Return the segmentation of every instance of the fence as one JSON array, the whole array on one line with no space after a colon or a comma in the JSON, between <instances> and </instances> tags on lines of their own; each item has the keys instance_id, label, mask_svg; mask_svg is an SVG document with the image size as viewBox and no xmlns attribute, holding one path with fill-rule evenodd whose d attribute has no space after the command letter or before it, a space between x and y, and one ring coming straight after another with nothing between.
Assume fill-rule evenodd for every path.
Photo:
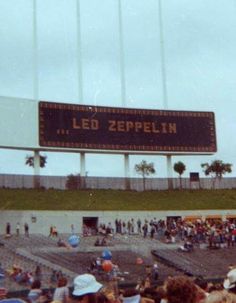
<instances>
[{"instance_id":1,"label":"fence","mask_svg":"<svg viewBox=\"0 0 236 303\"><path fill-rule=\"evenodd\" d=\"M114 177L78 177L80 186L79 188L88 189L106 189L123 190L128 189L136 191L144 191L144 185L146 190L168 190L168 184L170 184L173 189L180 189L180 182L179 178L168 179L166 178L146 178L144 183L142 178L129 178L131 179ZM236 188L236 178L227 178L229 177L216 180L213 178L200 178L199 182L190 182L190 178L182 178L182 189L229 189ZM28 188L26 189L34 188L35 180L35 176L31 175L0 174L0 187L3 188ZM67 176L36 176L41 188L50 189L58 189L62 190L66 189L66 184Z\"/></svg>"}]
</instances>

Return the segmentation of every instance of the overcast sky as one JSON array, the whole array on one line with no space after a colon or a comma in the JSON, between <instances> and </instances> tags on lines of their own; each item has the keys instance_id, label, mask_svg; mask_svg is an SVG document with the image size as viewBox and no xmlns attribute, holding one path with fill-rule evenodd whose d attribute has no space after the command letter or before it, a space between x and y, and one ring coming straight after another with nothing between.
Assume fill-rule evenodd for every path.
<instances>
[{"instance_id":1,"label":"overcast sky","mask_svg":"<svg viewBox=\"0 0 236 303\"><path fill-rule=\"evenodd\" d=\"M188 176L190 171L198 171L203 176L200 164L218 159L233 164L233 173L229 176L236 176L236 118L236 59L236 0L163 0L162 7L166 72L166 81L169 110L215 111L218 152L211 156L191 156L173 157L172 162L183 161L187 169L184 176ZM81 21L81 45L83 81L83 97L85 105L122 106L121 92L118 12L118 0L80 0ZM37 0L38 31L38 62L39 96L40 100L80 103L79 94L77 69L76 0ZM164 109L161 68L158 0L121 0L123 29L126 94L126 106L130 107L160 109ZM34 98L33 81L34 77L33 60L33 19L32 14L33 0L0 0L0 96ZM86 154L86 170L89 176L124 176L124 165L122 156ZM79 173L79 154L47 153L48 161L47 167L42 170L40 174L57 175L67 175L71 173ZM1 149L0 173L32 174L32 169L24 165L25 156L30 152ZM143 159L155 163L156 177L166 177L166 159L162 156L141 156L130 156L130 172L132 176L137 176L134 171L134 165Z\"/></svg>"}]
</instances>

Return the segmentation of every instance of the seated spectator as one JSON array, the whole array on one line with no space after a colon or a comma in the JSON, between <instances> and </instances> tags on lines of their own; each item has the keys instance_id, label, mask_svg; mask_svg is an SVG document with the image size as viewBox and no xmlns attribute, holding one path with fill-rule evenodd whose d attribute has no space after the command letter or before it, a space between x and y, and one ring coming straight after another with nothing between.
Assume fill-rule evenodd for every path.
<instances>
[{"instance_id":1,"label":"seated spectator","mask_svg":"<svg viewBox=\"0 0 236 303\"><path fill-rule=\"evenodd\" d=\"M40 302L40 298L42 294L41 286L41 282L38 280L36 280L32 283L30 292L29 292L27 297L30 302L31 303L36 303Z\"/></svg>"},{"instance_id":2,"label":"seated spectator","mask_svg":"<svg viewBox=\"0 0 236 303\"><path fill-rule=\"evenodd\" d=\"M69 300L69 290L67 286L67 282L68 282L66 278L64 277L62 277L58 279L57 287L54 292L53 298L53 302L54 301L62 303L67 303Z\"/></svg>"},{"instance_id":3,"label":"seated spectator","mask_svg":"<svg viewBox=\"0 0 236 303\"><path fill-rule=\"evenodd\" d=\"M97 303L97 298L99 291L103 286L103 285L96 281L95 277L93 275L89 274L84 274L77 276L74 280L74 288L72 294L73 294L73 298L78 302L89 303Z\"/></svg>"},{"instance_id":4,"label":"seated spectator","mask_svg":"<svg viewBox=\"0 0 236 303\"><path fill-rule=\"evenodd\" d=\"M60 247L67 247L68 249L69 245L67 243L60 238L59 238L57 242L57 246Z\"/></svg>"},{"instance_id":5,"label":"seated spectator","mask_svg":"<svg viewBox=\"0 0 236 303\"><path fill-rule=\"evenodd\" d=\"M208 288L208 282L201 276L197 276L199 277L196 277L194 281L197 286L200 287L205 293L207 297L209 295Z\"/></svg>"},{"instance_id":6,"label":"seated spectator","mask_svg":"<svg viewBox=\"0 0 236 303\"><path fill-rule=\"evenodd\" d=\"M235 268L231 270L227 273L227 278L225 279L223 284L224 288L230 292L235 293L236 295L236 270Z\"/></svg>"},{"instance_id":7,"label":"seated spectator","mask_svg":"<svg viewBox=\"0 0 236 303\"><path fill-rule=\"evenodd\" d=\"M19 276L21 273L22 272L22 268L19 266L15 264L13 264L12 268L8 270L7 271L10 277L14 279L15 280L17 276Z\"/></svg>"},{"instance_id":8,"label":"seated spectator","mask_svg":"<svg viewBox=\"0 0 236 303\"><path fill-rule=\"evenodd\" d=\"M42 271L40 266L38 264L35 269L34 276L36 281L37 280L41 281L42 279Z\"/></svg>"},{"instance_id":9,"label":"seated spectator","mask_svg":"<svg viewBox=\"0 0 236 303\"><path fill-rule=\"evenodd\" d=\"M7 289L5 287L1 287L0 285L0 300L5 299L7 296Z\"/></svg>"},{"instance_id":10,"label":"seated spectator","mask_svg":"<svg viewBox=\"0 0 236 303\"><path fill-rule=\"evenodd\" d=\"M57 237L58 236L58 232L56 226L53 226L52 229L52 235L53 237Z\"/></svg>"},{"instance_id":11,"label":"seated spectator","mask_svg":"<svg viewBox=\"0 0 236 303\"><path fill-rule=\"evenodd\" d=\"M101 242L99 238L97 236L96 242L95 240L94 246L101 246Z\"/></svg>"},{"instance_id":12,"label":"seated spectator","mask_svg":"<svg viewBox=\"0 0 236 303\"><path fill-rule=\"evenodd\" d=\"M204 299L205 295L190 278L185 276L178 276L174 277L168 278L165 284L167 302L170 303L195 303L199 302L200 299Z\"/></svg>"},{"instance_id":13,"label":"seated spectator","mask_svg":"<svg viewBox=\"0 0 236 303\"><path fill-rule=\"evenodd\" d=\"M53 283L57 283L57 271L56 270L52 270L52 272L50 278L50 283L55 284Z\"/></svg>"},{"instance_id":14,"label":"seated spectator","mask_svg":"<svg viewBox=\"0 0 236 303\"><path fill-rule=\"evenodd\" d=\"M122 296L122 302L125 303L139 303L141 300L141 296L139 292L140 291L136 291L138 290L131 288L129 288L125 290Z\"/></svg>"},{"instance_id":15,"label":"seated spectator","mask_svg":"<svg viewBox=\"0 0 236 303\"><path fill-rule=\"evenodd\" d=\"M0 280L4 278L5 276L5 272L3 268L1 262L0 265Z\"/></svg>"},{"instance_id":16,"label":"seated spectator","mask_svg":"<svg viewBox=\"0 0 236 303\"><path fill-rule=\"evenodd\" d=\"M156 302L152 299L147 297L141 297L140 293L136 289L130 288L125 290L122 296L122 298L121 302L126 303L154 303Z\"/></svg>"},{"instance_id":17,"label":"seated spectator","mask_svg":"<svg viewBox=\"0 0 236 303\"><path fill-rule=\"evenodd\" d=\"M232 293L227 292L226 290L221 290L223 291L214 291L208 295L204 302L205 303L236 303L236 295Z\"/></svg>"},{"instance_id":18,"label":"seated spectator","mask_svg":"<svg viewBox=\"0 0 236 303\"><path fill-rule=\"evenodd\" d=\"M103 237L101 241L101 246L106 246L107 244L107 242L106 237Z\"/></svg>"}]
</instances>

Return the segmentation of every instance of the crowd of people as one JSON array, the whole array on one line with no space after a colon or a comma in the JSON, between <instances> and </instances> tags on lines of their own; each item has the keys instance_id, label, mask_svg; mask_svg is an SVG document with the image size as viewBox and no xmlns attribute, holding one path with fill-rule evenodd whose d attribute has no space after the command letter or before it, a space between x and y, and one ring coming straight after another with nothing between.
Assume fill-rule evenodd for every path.
<instances>
[{"instance_id":1,"label":"crowd of people","mask_svg":"<svg viewBox=\"0 0 236 303\"><path fill-rule=\"evenodd\" d=\"M12 227L10 222L8 222L6 223L5 236L6 238L10 238L13 234L14 232L12 231ZM27 237L29 237L29 226L27 222L25 222L23 226L24 231L24 235ZM16 236L18 236L19 238L21 229L22 228L19 222L17 222L16 225Z\"/></svg>"},{"instance_id":2,"label":"crowd of people","mask_svg":"<svg viewBox=\"0 0 236 303\"><path fill-rule=\"evenodd\" d=\"M96 280L96 271L102 271L102 261L97 259L92 262L90 267L86 273L75 277L72 290L69 288L67 278L61 273L54 271L50 278L51 284L54 283L55 289L51 292L46 292L41 289L41 273L40 268L36 268L34 273L24 272L22 268L13 265L11 271L7 272L14 281L21 283L26 283L30 289L26 299L30 303L74 303L78 302L91 303L157 303L214 303L227 302L236 303L236 268L232 267L229 271L223 283L212 284L207 282L201 277L193 278L185 275L170 277L165 280L163 285L159 286L153 281L158 281L158 266L155 262L152 268L147 269L145 280L138 280L136 286L132 288L123 289L118 287L118 280L115 274L103 285ZM150 239L160 239L168 243L174 243L179 240L183 241L189 245L193 245L197 243L207 243L209 248L228 247L233 247L236 243L236 225L234 221L208 220L203 221L199 219L194 221L186 221L180 218L176 219L170 219L166 221L154 218L151 220L142 219L135 220L132 218L126 221L116 219L114 223L102 224L97 228L97 233L102 235L106 241L106 235L122 234L127 235L139 234L143 237L150 237ZM11 235L11 226L7 223L6 230L7 234ZM58 237L58 233L53 233L51 228L49 237ZM30 232L26 227L25 236ZM61 246L60 237L58 241L58 246ZM18 226L16 230L16 235L18 235ZM116 272L120 271L117 265Z\"/></svg>"},{"instance_id":3,"label":"crowd of people","mask_svg":"<svg viewBox=\"0 0 236 303\"><path fill-rule=\"evenodd\" d=\"M126 235L139 234L143 236L144 238L149 237L152 239L157 239L162 240L166 243L174 243L179 240L182 241L187 241L192 244L208 243L209 248L232 247L236 245L236 224L235 220L228 220L224 221L217 219L213 219L203 220L199 219L190 221L181 218L165 220L158 220L154 218L150 220L144 219L143 222L140 218L136 220L132 218L127 221L115 219L114 226L109 222L108 224L100 224L97 231L100 234L122 234Z\"/></svg>"},{"instance_id":4,"label":"crowd of people","mask_svg":"<svg viewBox=\"0 0 236 303\"><path fill-rule=\"evenodd\" d=\"M150 284L142 285L138 282L136 286L129 288L119 288L116 281L111 281L105 285L100 283L93 274L87 273L76 276L74 279L72 288L68 288L68 281L63 275L58 278L56 287L51 293L42 290L40 280L34 280L27 295L26 301L30 303L74 303L78 302L87 303L236 303L236 268L232 268L228 273L222 284L215 284L209 283L201 277L194 278L182 275L180 276L168 277L161 286L152 285Z\"/></svg>"},{"instance_id":5,"label":"crowd of people","mask_svg":"<svg viewBox=\"0 0 236 303\"><path fill-rule=\"evenodd\" d=\"M150 220L145 219L141 220L140 218L136 219L132 218L126 221L117 218L113 223L101 223L96 227L90 227L84 224L82 230L83 236L102 235L104 236L118 234L128 235L139 234L143 236L144 238L149 237L153 239L163 240L167 243L174 243L179 240L191 242L193 244L208 243L209 248L232 247L236 245L236 224L235 220L228 220L224 221L217 219L212 219L204 220L199 219L190 221L179 218L170 218L167 220L158 220L154 218ZM49 237L58 237L59 235L56 226L50 226ZM6 237L11 237L12 234L11 225L8 221L6 225ZM23 227L24 233L25 236L29 237L29 226L26 222ZM16 235L19 237L21 228L19 221L16 224ZM74 233L74 227L72 223L72 230Z\"/></svg>"}]
</instances>

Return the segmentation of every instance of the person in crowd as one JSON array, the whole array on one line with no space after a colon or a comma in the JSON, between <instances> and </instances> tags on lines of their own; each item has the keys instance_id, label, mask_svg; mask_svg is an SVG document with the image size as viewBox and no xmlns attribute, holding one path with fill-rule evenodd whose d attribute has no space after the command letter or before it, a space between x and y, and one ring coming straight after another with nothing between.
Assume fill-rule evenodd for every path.
<instances>
[{"instance_id":1,"label":"person in crowd","mask_svg":"<svg viewBox=\"0 0 236 303\"><path fill-rule=\"evenodd\" d=\"M74 234L75 234L75 228L74 224L71 224L71 233Z\"/></svg>"},{"instance_id":2,"label":"person in crowd","mask_svg":"<svg viewBox=\"0 0 236 303\"><path fill-rule=\"evenodd\" d=\"M57 242L57 246L60 247L64 247L69 248L69 246L65 241L60 238L59 238Z\"/></svg>"},{"instance_id":3,"label":"person in crowd","mask_svg":"<svg viewBox=\"0 0 236 303\"><path fill-rule=\"evenodd\" d=\"M32 284L31 287L30 292L29 292L27 297L30 303L38 303L40 302L40 298L42 294L41 286L41 282L39 280L35 280Z\"/></svg>"},{"instance_id":4,"label":"person in crowd","mask_svg":"<svg viewBox=\"0 0 236 303\"><path fill-rule=\"evenodd\" d=\"M140 293L137 289L133 288L127 288L123 293L121 297L121 302L126 303L155 303L155 301L151 298L149 298L145 296L142 297Z\"/></svg>"},{"instance_id":5,"label":"person in crowd","mask_svg":"<svg viewBox=\"0 0 236 303\"><path fill-rule=\"evenodd\" d=\"M236 303L236 295L225 290L220 290L222 291L214 291L207 296L207 298L202 302L205 303Z\"/></svg>"},{"instance_id":6,"label":"person in crowd","mask_svg":"<svg viewBox=\"0 0 236 303\"><path fill-rule=\"evenodd\" d=\"M57 283L57 287L54 292L53 297L53 301L55 301L59 303L68 303L69 301L69 289L67 285L68 282L66 278L64 277L60 277L62 278L59 278Z\"/></svg>"},{"instance_id":7,"label":"person in crowd","mask_svg":"<svg viewBox=\"0 0 236 303\"><path fill-rule=\"evenodd\" d=\"M27 222L24 224L24 230L26 238L27 237L29 237L29 226Z\"/></svg>"},{"instance_id":8,"label":"person in crowd","mask_svg":"<svg viewBox=\"0 0 236 303\"><path fill-rule=\"evenodd\" d=\"M83 275L78 275L74 280L73 284L74 284L73 292L72 292L74 300L78 302L87 303L97 303L98 301L98 294L101 289L103 286L102 284L98 282L94 276L90 274L81 274Z\"/></svg>"},{"instance_id":9,"label":"person in crowd","mask_svg":"<svg viewBox=\"0 0 236 303\"><path fill-rule=\"evenodd\" d=\"M37 265L35 269L35 270L34 274L35 280L39 280L40 282L42 279L42 271L40 265Z\"/></svg>"},{"instance_id":10,"label":"person in crowd","mask_svg":"<svg viewBox=\"0 0 236 303\"><path fill-rule=\"evenodd\" d=\"M11 225L8 221L6 225L6 238L12 237L11 236Z\"/></svg>"},{"instance_id":11,"label":"person in crowd","mask_svg":"<svg viewBox=\"0 0 236 303\"><path fill-rule=\"evenodd\" d=\"M16 227L16 236L19 237L20 233L20 224L21 223L17 222Z\"/></svg>"},{"instance_id":12,"label":"person in crowd","mask_svg":"<svg viewBox=\"0 0 236 303\"><path fill-rule=\"evenodd\" d=\"M229 292L236 294L236 268L234 268L230 270L227 274L227 276L223 283L224 289L225 289Z\"/></svg>"},{"instance_id":13,"label":"person in crowd","mask_svg":"<svg viewBox=\"0 0 236 303\"><path fill-rule=\"evenodd\" d=\"M206 296L210 295L209 294L209 289L208 285L209 287L207 280L206 280L201 276L199 276L194 279L194 283L204 291Z\"/></svg>"},{"instance_id":14,"label":"person in crowd","mask_svg":"<svg viewBox=\"0 0 236 303\"><path fill-rule=\"evenodd\" d=\"M203 291L201 291L199 287L195 284L193 280L186 276L177 276L175 277L171 277L167 279L165 285L164 285L166 292L166 298L168 303L197 303L204 299L206 297Z\"/></svg>"},{"instance_id":15,"label":"person in crowd","mask_svg":"<svg viewBox=\"0 0 236 303\"><path fill-rule=\"evenodd\" d=\"M157 281L159 277L159 270L158 263L155 261L152 267L152 277L154 281Z\"/></svg>"}]
</instances>

